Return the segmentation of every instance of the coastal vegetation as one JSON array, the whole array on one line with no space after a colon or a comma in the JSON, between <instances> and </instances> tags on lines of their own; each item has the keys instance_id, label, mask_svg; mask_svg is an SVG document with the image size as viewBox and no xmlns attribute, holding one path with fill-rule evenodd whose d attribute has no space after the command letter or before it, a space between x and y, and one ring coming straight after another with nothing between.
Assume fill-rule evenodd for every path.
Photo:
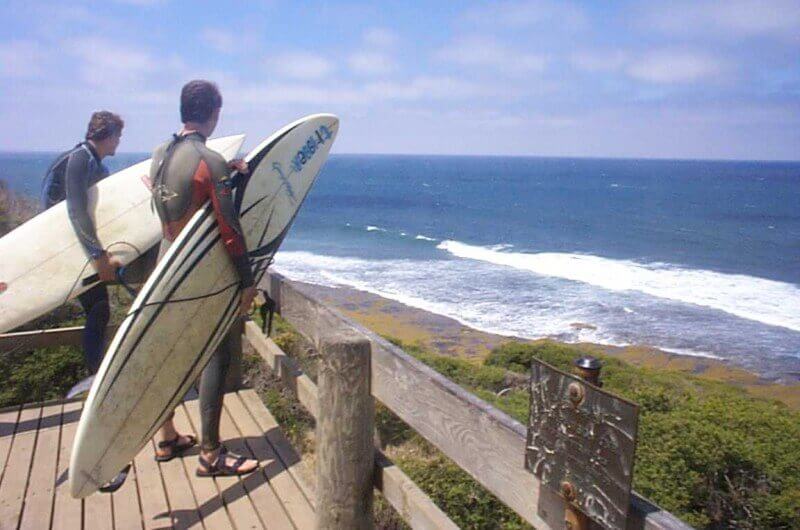
<instances>
[{"instance_id":1,"label":"coastal vegetation","mask_svg":"<svg viewBox=\"0 0 800 530\"><path fill-rule=\"evenodd\" d=\"M639 439L634 476L634 489L697 528L713 529L736 528L761 529L793 528L800 517L800 414L778 401L754 398L737 386L671 370L640 367L602 354L604 389L636 402L640 407ZM481 486L384 407L378 407L377 422L383 449L457 524L465 528L529 528L525 523ZM545 340L532 343L509 342L493 349L483 362L433 354L424 347L387 336L389 340L445 376L526 424L529 408L527 376L532 358L537 358L568 372L575 358L588 353L580 347ZM276 381L261 387L260 392L297 445L313 458L313 420ZM314 377L314 354L283 320L279 319L272 337L283 349L298 357L304 370ZM377 503L378 520L383 528L403 528L395 514L382 503Z\"/></svg>"}]
</instances>

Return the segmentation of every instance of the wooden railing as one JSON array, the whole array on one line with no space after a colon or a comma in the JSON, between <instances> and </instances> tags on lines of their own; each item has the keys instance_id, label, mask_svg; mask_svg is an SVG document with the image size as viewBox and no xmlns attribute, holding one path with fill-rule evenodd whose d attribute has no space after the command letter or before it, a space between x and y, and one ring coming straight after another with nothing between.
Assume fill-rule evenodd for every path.
<instances>
[{"instance_id":1,"label":"wooden railing","mask_svg":"<svg viewBox=\"0 0 800 530\"><path fill-rule=\"evenodd\" d=\"M412 428L446 455L521 517L538 529L560 529L564 527L565 503L559 495L541 486L539 479L524 468L526 428L508 415L473 395L394 345L317 299L307 287L290 281L276 273L270 273L262 283L274 301L281 316L318 348L337 336L356 337L367 341L371 347L370 366L370 393ZM258 338L260 331L251 323L246 326L246 336L269 361L312 413L315 409L313 383L304 375L270 342ZM627 521L627 529L689 529L688 525L634 492ZM414 528L431 528L423 525Z\"/></svg>"},{"instance_id":2,"label":"wooden railing","mask_svg":"<svg viewBox=\"0 0 800 530\"><path fill-rule=\"evenodd\" d=\"M365 433L372 437L372 401L338 379L357 376L368 380L362 388L467 472L502 502L538 529L564 529L565 502L558 494L541 486L539 479L524 468L527 428L508 415L470 393L384 339L317 299L307 287L290 281L278 274L270 273L262 283L276 303L277 311L331 362L337 356L350 355L349 361L334 366L329 377L319 378L323 390L298 368L297 363L262 333L255 323L249 321L243 328L244 337L318 422L317 447L331 446L337 451L349 451L363 443ZM316 505L323 499L325 512L347 505L349 511L361 517L358 527L369 527L369 504L353 498L373 488L378 489L410 526L416 529L453 529L457 527L430 498L375 447L374 455L362 454L358 466L366 462L372 473L342 468L359 455L320 464L318 459L317 484L331 484L335 474L348 473L351 499L318 490ZM628 516L627 530L683 530L691 527L634 492ZM81 327L0 335L0 352L19 347L31 348L79 343ZM358 408L333 406L339 396L356 404ZM345 417L349 418L346 431L329 427ZM325 407L320 406L320 394L325 394ZM346 445L337 437L351 437ZM354 421L362 416L367 421Z\"/></svg>"}]
</instances>

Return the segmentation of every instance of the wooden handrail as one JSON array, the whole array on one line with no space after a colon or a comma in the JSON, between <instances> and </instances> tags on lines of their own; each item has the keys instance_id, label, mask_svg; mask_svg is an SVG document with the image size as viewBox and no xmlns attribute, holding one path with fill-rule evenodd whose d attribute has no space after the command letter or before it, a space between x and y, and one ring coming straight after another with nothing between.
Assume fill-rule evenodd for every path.
<instances>
[{"instance_id":1,"label":"wooden handrail","mask_svg":"<svg viewBox=\"0 0 800 530\"><path fill-rule=\"evenodd\" d=\"M457 530L458 526L406 475L386 456L376 448L375 475L375 486L408 524L414 529L443 530ZM297 367L295 360L284 352L270 339L265 336L254 322L248 322L245 326L245 337L271 370L295 396L309 413L316 418L318 413L318 391L315 383Z\"/></svg>"},{"instance_id":2,"label":"wooden handrail","mask_svg":"<svg viewBox=\"0 0 800 530\"><path fill-rule=\"evenodd\" d=\"M5 352L14 351L18 349L27 350L41 348L60 346L77 346L81 345L81 339L84 328L83 326L76 326L72 327L67 327L8 333L0 334L0 353ZM108 325L107 336L112 337L118 326L117 324Z\"/></svg>"},{"instance_id":3,"label":"wooden handrail","mask_svg":"<svg viewBox=\"0 0 800 530\"><path fill-rule=\"evenodd\" d=\"M552 491L541 487L539 479L524 469L526 430L524 426L506 414L470 393L376 334L318 300L307 287L290 281L276 273L270 273L262 283L276 303L278 312L301 333L318 347L322 337L335 333L357 333L367 338L372 344L371 382L373 395L416 431L444 453L502 501L535 527L556 529L563 527L564 501ZM627 527L631 529L687 529L691 527L634 492Z\"/></svg>"}]
</instances>

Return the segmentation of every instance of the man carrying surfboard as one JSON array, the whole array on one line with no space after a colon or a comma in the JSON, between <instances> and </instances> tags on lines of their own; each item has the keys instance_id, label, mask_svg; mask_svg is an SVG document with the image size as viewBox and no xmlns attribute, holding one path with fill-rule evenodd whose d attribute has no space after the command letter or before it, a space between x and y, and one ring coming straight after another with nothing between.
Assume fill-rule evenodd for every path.
<instances>
[{"instance_id":1,"label":"man carrying surfboard","mask_svg":"<svg viewBox=\"0 0 800 530\"><path fill-rule=\"evenodd\" d=\"M88 211L88 189L110 174L102 162L105 157L114 155L119 144L124 123L119 116L108 111L93 112L90 119L84 141L60 155L50 166L43 182L41 204L43 211L66 199L70 222L78 238L100 279L100 283L77 297L86 315L86 320L82 340L86 366L92 374L96 373L102 361L106 331L110 314L108 294L104 282L113 281L119 263L107 254L98 239L94 223Z\"/></svg>"},{"instance_id":2,"label":"man carrying surfboard","mask_svg":"<svg viewBox=\"0 0 800 530\"><path fill-rule=\"evenodd\" d=\"M193 80L184 86L181 93L180 108L183 127L172 139L156 148L153 154L150 176L153 193L153 202L162 224L163 238L158 259L163 257L170 245L196 212L209 200L212 204L222 240L239 276L242 291L240 311L243 315L248 311L256 292L246 247L232 195L231 171L236 170L243 175L248 172L247 164L240 159L228 163L217 153L207 148L205 142L217 125L222 104L222 97L215 84L204 80ZM201 417L201 447L197 475L202 476L239 475L254 471L259 466L257 461L229 453L220 442L219 429L225 382L231 355L230 343L232 338L230 334L224 338L200 377L199 394ZM178 434L170 417L160 428L155 460L165 461L179 455L196 443L194 436Z\"/></svg>"}]
</instances>

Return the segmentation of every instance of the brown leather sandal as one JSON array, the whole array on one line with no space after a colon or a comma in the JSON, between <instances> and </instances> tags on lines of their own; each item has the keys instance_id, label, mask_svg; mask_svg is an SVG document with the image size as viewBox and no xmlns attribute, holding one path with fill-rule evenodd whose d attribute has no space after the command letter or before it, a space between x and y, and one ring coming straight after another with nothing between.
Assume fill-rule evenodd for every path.
<instances>
[{"instance_id":1,"label":"brown leather sandal","mask_svg":"<svg viewBox=\"0 0 800 530\"><path fill-rule=\"evenodd\" d=\"M197 444L197 440L193 435L189 434L184 436L190 440L182 444L178 443L182 435L178 434L175 439L158 442L158 449L170 449L169 454L165 455L155 455L155 460L158 462L167 462L178 456L182 455L184 452Z\"/></svg>"},{"instance_id":2,"label":"brown leather sandal","mask_svg":"<svg viewBox=\"0 0 800 530\"><path fill-rule=\"evenodd\" d=\"M242 471L241 467L248 459L247 457L230 453L225 446L222 446L218 455L214 463L210 463L201 455L199 458L199 463L202 469L196 469L196 476L201 477L232 476L242 475L250 473L258 469L258 465L251 470ZM236 459L233 464L227 464L227 457L232 457Z\"/></svg>"}]
</instances>

